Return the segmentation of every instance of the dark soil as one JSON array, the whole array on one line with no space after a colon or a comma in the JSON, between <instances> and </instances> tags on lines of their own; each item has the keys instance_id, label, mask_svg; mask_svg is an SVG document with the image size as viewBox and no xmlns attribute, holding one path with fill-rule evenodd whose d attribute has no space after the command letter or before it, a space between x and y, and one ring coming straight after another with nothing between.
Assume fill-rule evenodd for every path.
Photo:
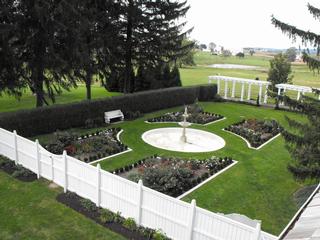
<instances>
[{"instance_id":1,"label":"dark soil","mask_svg":"<svg viewBox=\"0 0 320 240\"><path fill-rule=\"evenodd\" d=\"M17 169L17 165L16 167L15 163L10 161L7 164L0 166L0 169L7 173L7 174L12 175ZM29 173L27 174L21 175L14 177L17 179L24 182L32 182L36 180L37 180L37 175L33 173Z\"/></svg>"},{"instance_id":2,"label":"dark soil","mask_svg":"<svg viewBox=\"0 0 320 240\"><path fill-rule=\"evenodd\" d=\"M67 194L63 193L57 196L57 201L69 207L78 212L91 219L97 223L131 240L148 240L153 238L143 237L139 232L135 231L131 231L124 227L119 223L111 222L113 223L102 223L99 218L100 215L98 211L100 209L98 208L97 207L97 211L89 211L87 210L82 206L80 200L84 198L82 198L75 194L71 196Z\"/></svg>"}]
</instances>

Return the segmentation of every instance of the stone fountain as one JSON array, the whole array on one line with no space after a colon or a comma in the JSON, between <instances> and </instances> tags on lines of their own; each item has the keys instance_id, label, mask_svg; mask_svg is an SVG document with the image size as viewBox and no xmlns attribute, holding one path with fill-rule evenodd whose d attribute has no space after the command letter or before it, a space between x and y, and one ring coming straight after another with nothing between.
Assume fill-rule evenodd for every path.
<instances>
[{"instance_id":1,"label":"stone fountain","mask_svg":"<svg viewBox=\"0 0 320 240\"><path fill-rule=\"evenodd\" d=\"M159 128L150 130L142 134L143 141L150 145L154 147L171 151L184 152L209 152L219 150L225 146L225 142L223 138L210 132L197 129L189 128L192 124L186 121L189 116L187 106L185 108L183 115L183 121L178 123L181 127L177 127ZM182 126L182 135L181 132L181 128Z\"/></svg>"},{"instance_id":2,"label":"stone fountain","mask_svg":"<svg viewBox=\"0 0 320 240\"><path fill-rule=\"evenodd\" d=\"M191 125L191 123L187 122L187 117L188 119L189 115L187 111L187 106L185 106L185 110L182 116L183 116L183 122L179 122L179 125L183 128L182 133L182 134L181 138L180 138L183 143L187 143L186 128L190 127Z\"/></svg>"}]
</instances>

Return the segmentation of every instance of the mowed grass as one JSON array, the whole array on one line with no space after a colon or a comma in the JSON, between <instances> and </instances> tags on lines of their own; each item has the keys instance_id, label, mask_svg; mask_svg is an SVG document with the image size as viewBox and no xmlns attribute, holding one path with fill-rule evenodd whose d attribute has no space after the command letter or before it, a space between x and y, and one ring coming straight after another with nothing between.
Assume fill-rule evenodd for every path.
<instances>
[{"instance_id":1,"label":"mowed grass","mask_svg":"<svg viewBox=\"0 0 320 240\"><path fill-rule=\"evenodd\" d=\"M3 94L0 98L0 112L14 111L22 109L28 109L35 108L36 104L36 98L30 90L26 90L22 96L19 100L12 96L6 95L8 94ZM86 99L86 89L84 85L79 85L78 87L69 91L64 90L62 94L56 96L55 104L61 104L82 101ZM104 88L97 85L92 85L92 97L93 99L109 97L119 95L119 93L113 92L109 92ZM49 104L54 104L49 100L48 100Z\"/></svg>"},{"instance_id":2,"label":"mowed grass","mask_svg":"<svg viewBox=\"0 0 320 240\"><path fill-rule=\"evenodd\" d=\"M0 170L0 239L3 240L90 240L102 239L107 240L124 240L125 238L114 233L67 207L57 202L55 198L62 189L49 189L48 182L42 179L31 183L25 183L15 179Z\"/></svg>"},{"instance_id":3,"label":"mowed grass","mask_svg":"<svg viewBox=\"0 0 320 240\"><path fill-rule=\"evenodd\" d=\"M225 58L226 57L212 55L207 52L197 52L195 55L195 61L198 66L184 68L180 69L183 82L183 85L187 86L191 85L204 84L208 83L208 76L221 74L219 75L227 76L245 78L254 79L257 77L261 80L267 80L268 71L270 64L271 57L261 56L246 56L242 59L234 56ZM316 72L311 72L307 65L302 63L292 63L293 84L315 87L320 87L320 75ZM208 66L214 64L232 64L247 65L256 66L260 68L256 70L228 69L223 69L209 68Z\"/></svg>"},{"instance_id":4,"label":"mowed grass","mask_svg":"<svg viewBox=\"0 0 320 240\"><path fill-rule=\"evenodd\" d=\"M212 132L224 138L227 145L221 150L214 152L197 154L191 153L181 153L162 150L148 145L141 139L141 135L148 130L161 127L177 127L177 124L148 124L144 122L148 118L161 115L166 112L179 110L179 108L169 109L146 115L142 118L132 121L127 121L111 127L120 127L125 130L120 139L134 151L100 162L103 169L111 171L117 168L133 163L138 160L154 154L195 159L203 159L213 155L222 157L229 156L240 162L229 170L189 195L183 199L189 202L193 199L197 200L197 205L214 212L231 213L241 213L253 219L262 220L262 229L276 235L280 233L297 211L298 207L294 201L293 194L302 187L310 183L297 183L288 171L287 166L292 159L285 147L284 139L280 136L260 150L253 150L248 148L246 143L240 138L222 130L224 128L243 119L255 118L260 119L274 119L287 128L286 115L299 121L307 121L302 115L293 113L233 103L201 103L205 111L222 114L228 119L206 126L192 125L192 127ZM41 143L45 144L51 135L38 136ZM89 130L75 129L76 132L84 132Z\"/></svg>"}]
</instances>

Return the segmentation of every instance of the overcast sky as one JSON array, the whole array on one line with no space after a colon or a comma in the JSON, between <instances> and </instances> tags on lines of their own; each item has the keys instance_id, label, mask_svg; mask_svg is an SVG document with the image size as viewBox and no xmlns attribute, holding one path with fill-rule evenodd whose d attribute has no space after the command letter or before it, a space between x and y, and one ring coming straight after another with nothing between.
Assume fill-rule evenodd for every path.
<instances>
[{"instance_id":1,"label":"overcast sky","mask_svg":"<svg viewBox=\"0 0 320 240\"><path fill-rule=\"evenodd\" d=\"M226 0L187 0L191 7L186 18L188 22L188 27L195 27L190 37L206 44L213 42L226 48L235 49L241 49L244 47L258 47L287 48L294 46L299 47L300 42L294 43L271 24L271 17L272 13L277 19L289 23L305 30L311 30L320 33L320 21L314 19L309 13L307 7L308 2L314 6L320 7L320 0Z\"/></svg>"}]
</instances>

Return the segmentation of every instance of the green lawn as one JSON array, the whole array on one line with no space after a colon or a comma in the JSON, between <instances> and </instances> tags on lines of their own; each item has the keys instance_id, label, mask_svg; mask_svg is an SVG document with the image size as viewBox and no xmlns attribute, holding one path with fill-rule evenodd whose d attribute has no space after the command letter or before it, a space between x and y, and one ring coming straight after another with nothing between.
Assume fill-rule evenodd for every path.
<instances>
[{"instance_id":1,"label":"green lawn","mask_svg":"<svg viewBox=\"0 0 320 240\"><path fill-rule=\"evenodd\" d=\"M13 111L23 109L27 109L34 108L36 104L36 100L34 96L31 91L27 90L18 101L15 97L6 95L0 96L0 112ZM56 96L56 103L60 104L74 102L81 101L86 99L86 89L84 85L79 85L77 89L73 89L69 92L65 91L60 95ZM104 88L97 85L92 85L92 97L93 99L109 97L119 95L119 93L109 92ZM53 102L48 102L51 104Z\"/></svg>"},{"instance_id":2,"label":"green lawn","mask_svg":"<svg viewBox=\"0 0 320 240\"><path fill-rule=\"evenodd\" d=\"M282 111L276 111L272 109L259 108L251 106L233 103L202 103L205 111L217 113L224 115L227 119L223 121L207 126L192 125L192 127L206 130L215 133L224 138L226 142L226 146L222 149L216 152L197 154L171 152L155 148L143 142L140 136L147 130L160 127L177 126L176 124L148 124L143 121L154 116L158 116L165 112L178 110L177 108L161 111L146 115L142 118L134 121L128 121L112 126L124 128L124 132L121 136L122 141L134 151L104 161L100 163L103 169L110 170L123 166L127 164L131 164L140 159L154 154L170 156L179 156L189 158L205 158L214 155L223 157L230 156L240 162L229 170L185 198L184 201L191 201L191 199L196 199L199 206L215 212L232 213L239 213L244 214L253 219L258 219L262 220L262 226L265 231L278 235L293 216L298 209L293 198L293 194L307 183L302 184L295 181L287 169L287 165L291 158L285 147L282 136L267 145L260 150L255 150L249 149L244 141L240 138L229 133L222 131L223 128L244 118L275 119L280 122L283 126L288 127L285 116L293 117L297 120L306 121L301 115ZM38 136L41 143L45 143L51 135ZM73 131L83 132L88 130L82 129Z\"/></svg>"},{"instance_id":3,"label":"green lawn","mask_svg":"<svg viewBox=\"0 0 320 240\"><path fill-rule=\"evenodd\" d=\"M56 195L62 190L58 189L53 190L48 187L48 182L42 179L31 183L25 183L13 178L0 170L0 240L7 240L79 240L83 239L90 240L124 240L125 238L116 234L101 226L71 209L59 203L55 199Z\"/></svg>"}]
</instances>

